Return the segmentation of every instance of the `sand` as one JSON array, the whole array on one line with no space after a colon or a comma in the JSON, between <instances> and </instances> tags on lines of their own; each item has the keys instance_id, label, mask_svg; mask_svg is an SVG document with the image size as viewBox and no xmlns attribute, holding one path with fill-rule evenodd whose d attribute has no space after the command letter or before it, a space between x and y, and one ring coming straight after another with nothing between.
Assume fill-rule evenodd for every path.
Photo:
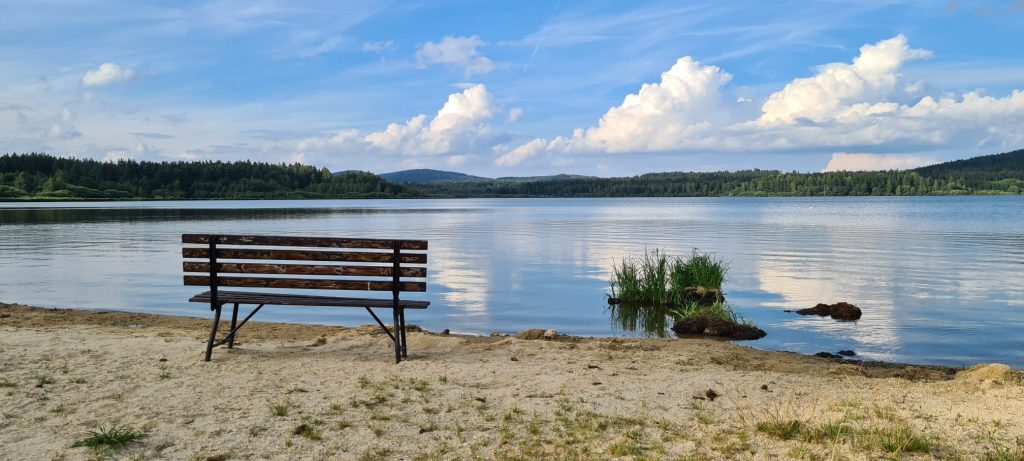
<instances>
[{"instance_id":1,"label":"sand","mask_svg":"<svg viewBox=\"0 0 1024 461\"><path fill-rule=\"evenodd\" d=\"M349 328L252 322L242 330L235 350L217 349L211 363L201 361L209 322L203 319L123 313L44 309L0 303L0 460L88 459L404 459L1024 459L1024 389L1018 371L997 365L960 372L936 367L870 366L779 352L766 352L711 339L641 340L567 338L524 340L511 337L465 337L411 331L409 360L394 365L388 339L374 327ZM129 428L147 435L121 448L72 447L95 431L112 427Z\"/></svg>"}]
</instances>

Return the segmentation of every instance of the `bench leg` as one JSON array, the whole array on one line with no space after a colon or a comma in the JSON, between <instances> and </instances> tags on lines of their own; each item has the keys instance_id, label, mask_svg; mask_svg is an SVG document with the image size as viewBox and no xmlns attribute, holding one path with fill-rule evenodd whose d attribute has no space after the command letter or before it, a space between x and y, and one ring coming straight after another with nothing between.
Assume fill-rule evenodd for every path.
<instances>
[{"instance_id":1,"label":"bench leg","mask_svg":"<svg viewBox=\"0 0 1024 461\"><path fill-rule=\"evenodd\" d=\"M211 360L213 346L216 338L216 334L220 319L222 305L218 304L216 307L210 333L205 356L205 361L208 362Z\"/></svg>"},{"instance_id":2,"label":"bench leg","mask_svg":"<svg viewBox=\"0 0 1024 461\"><path fill-rule=\"evenodd\" d=\"M235 333L239 307L239 303L234 303L230 329L231 333L230 337L228 339L228 348L233 349L235 338Z\"/></svg>"},{"instance_id":3,"label":"bench leg","mask_svg":"<svg viewBox=\"0 0 1024 461\"><path fill-rule=\"evenodd\" d=\"M395 331L394 334L395 356L395 364L400 363L402 355L402 334L399 330L400 326L400 318L399 309L392 309L393 313L393 323Z\"/></svg>"},{"instance_id":4,"label":"bench leg","mask_svg":"<svg viewBox=\"0 0 1024 461\"><path fill-rule=\"evenodd\" d=\"M407 358L407 352L406 329L406 325L404 313L404 309L398 309L399 313L400 326L399 328L401 340L401 350L403 358Z\"/></svg>"}]
</instances>

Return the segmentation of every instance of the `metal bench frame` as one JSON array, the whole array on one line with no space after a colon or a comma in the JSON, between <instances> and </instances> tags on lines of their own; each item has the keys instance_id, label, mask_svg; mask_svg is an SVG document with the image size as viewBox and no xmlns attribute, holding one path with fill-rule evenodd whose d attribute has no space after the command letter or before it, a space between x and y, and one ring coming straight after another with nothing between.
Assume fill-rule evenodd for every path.
<instances>
[{"instance_id":1,"label":"metal bench frame","mask_svg":"<svg viewBox=\"0 0 1024 461\"><path fill-rule=\"evenodd\" d=\"M182 244L207 244L209 274L207 282L199 283L204 277L185 276L185 285L209 285L209 291L194 296L188 301L208 303L214 315L206 348L205 361L211 361L213 348L225 344L232 350L238 332L264 305L298 305L332 307L363 307L394 344L395 363L399 363L407 354L405 308L426 308L430 302L400 300L400 291L426 291L426 282L411 283L414 288L422 286L422 290L402 289L410 285L402 283L402 248L411 242L416 249L427 250L426 241L361 239L325 239L310 237L182 234ZM389 284L392 295L390 302L382 298L356 298L275 294L266 294L255 292L221 292L223 278L218 274L222 264L218 262L218 244L224 242L234 245L259 243L237 243L246 240L273 242L277 240L372 242L372 248L383 249L382 244L387 243L391 248L391 280ZM216 340L224 304L233 304L230 330L222 340ZM392 308L394 330L388 328L371 308ZM232 277L235 282L232 286L242 286L274 288L261 281L270 279L247 279ZM240 304L251 304L256 306L242 321L237 322ZM353 281L366 284L365 290L383 290L371 287L374 281ZM190 269L190 262L184 262L185 272L197 272ZM190 258L188 248L184 248L183 257ZM266 246L283 246L295 244L279 244L267 243ZM275 279L286 284L292 279ZM298 246L320 247L320 245L311 244ZM265 285L245 284L246 281ZM365 288L335 288L361 290ZM424 264L426 254L422 252Z\"/></svg>"}]
</instances>

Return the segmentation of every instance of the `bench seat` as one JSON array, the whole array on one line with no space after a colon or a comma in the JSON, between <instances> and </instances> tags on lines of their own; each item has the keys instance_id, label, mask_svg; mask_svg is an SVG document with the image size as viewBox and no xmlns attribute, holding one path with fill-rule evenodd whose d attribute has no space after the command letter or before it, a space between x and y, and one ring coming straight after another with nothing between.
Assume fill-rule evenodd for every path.
<instances>
[{"instance_id":1,"label":"bench seat","mask_svg":"<svg viewBox=\"0 0 1024 461\"><path fill-rule=\"evenodd\" d=\"M348 307L393 308L393 299L339 297L287 294L246 292L218 290L218 298L220 302L227 304L258 304L304 306ZM398 302L399 307L414 309L425 309L430 305L429 301L400 300ZM189 302L209 303L211 299L211 291L206 291L190 298Z\"/></svg>"}]
</instances>

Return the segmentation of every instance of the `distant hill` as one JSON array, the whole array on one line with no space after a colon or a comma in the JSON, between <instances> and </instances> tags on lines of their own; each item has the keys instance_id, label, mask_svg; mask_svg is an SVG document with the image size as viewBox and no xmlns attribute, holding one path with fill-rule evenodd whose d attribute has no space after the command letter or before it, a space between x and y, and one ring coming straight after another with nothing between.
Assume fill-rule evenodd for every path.
<instances>
[{"instance_id":1,"label":"distant hill","mask_svg":"<svg viewBox=\"0 0 1024 461\"><path fill-rule=\"evenodd\" d=\"M429 169L413 169L381 174L379 176L388 181L396 183L409 184L423 184L441 182L476 181L477 180L487 180L490 178L479 177L457 172Z\"/></svg>"},{"instance_id":2,"label":"distant hill","mask_svg":"<svg viewBox=\"0 0 1024 461\"><path fill-rule=\"evenodd\" d=\"M521 182L548 181L560 181L578 179L591 179L597 177L581 175L561 174L556 175L542 176L512 177L500 177L495 179L498 181Z\"/></svg>"},{"instance_id":3,"label":"distant hill","mask_svg":"<svg viewBox=\"0 0 1024 461\"><path fill-rule=\"evenodd\" d=\"M1024 149L1005 153L980 156L922 167L912 170L920 174L931 177L941 177L958 176L967 173L983 173L987 176L1012 177L1024 179Z\"/></svg>"}]
</instances>

